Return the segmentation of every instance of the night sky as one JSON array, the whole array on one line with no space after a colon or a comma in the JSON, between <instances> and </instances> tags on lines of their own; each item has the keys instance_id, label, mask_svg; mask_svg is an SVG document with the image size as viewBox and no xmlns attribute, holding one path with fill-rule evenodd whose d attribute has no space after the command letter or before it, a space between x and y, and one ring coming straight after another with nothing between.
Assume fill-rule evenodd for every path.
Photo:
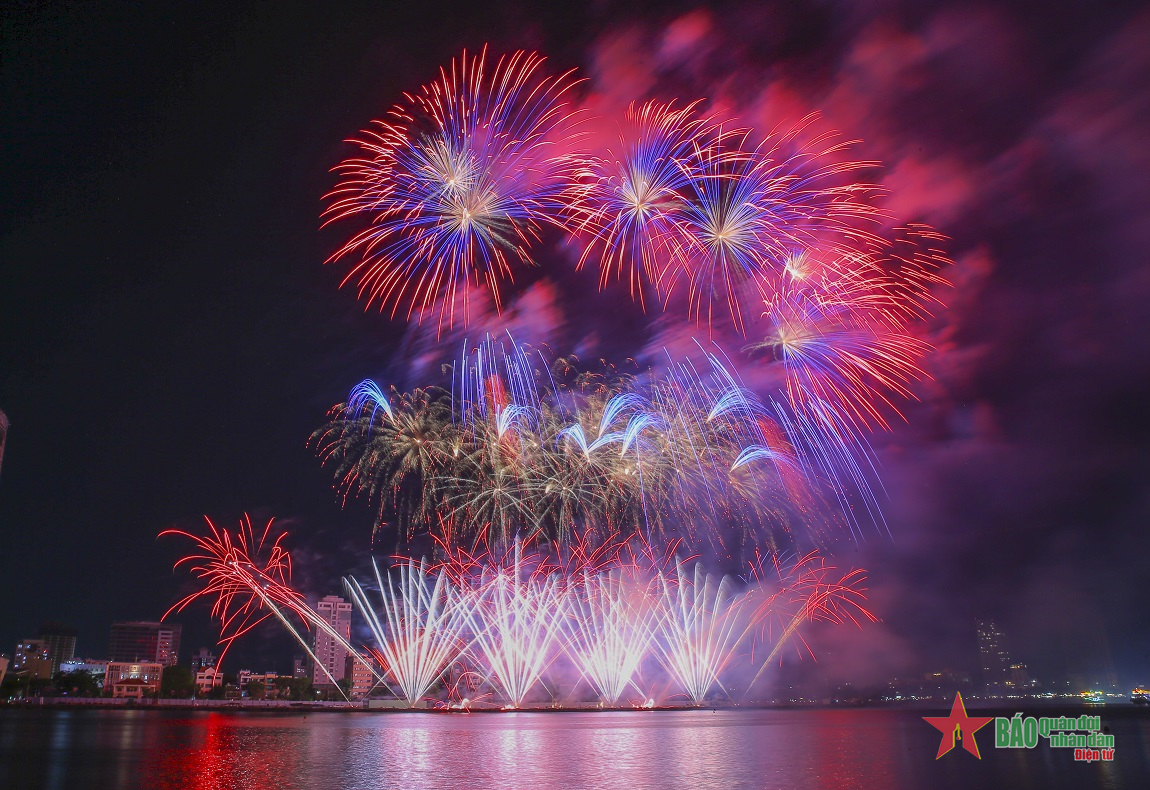
<instances>
[{"instance_id":1,"label":"night sky","mask_svg":"<svg viewBox=\"0 0 1150 790\"><path fill-rule=\"evenodd\" d=\"M580 68L587 94L613 101L703 97L761 126L819 111L825 124L856 140L859 158L882 159L891 210L948 234L952 287L937 294L947 305L919 330L937 349L927 362L930 376L891 433L876 436L888 527L833 547L838 565L867 567L877 625L816 632L810 639L826 679L865 682L937 668L973 669L975 618L998 618L1013 652L1041 678L1115 668L1123 685L1150 682L1150 261L1150 16L1140 3L1035 2L1000 3L790 2L717 5L568 3L551 9L524 4L227 4L5 3L0 15L0 406L11 422L0 481L0 653L53 619L79 627L78 653L100 658L113 619L157 619L190 585L172 566L184 546L156 533L171 526L194 527L204 513L232 525L244 511L289 524L301 589L325 595L368 556L372 512L362 502L343 509L306 439L351 386L368 375L409 385L428 334L365 309L325 260L347 237L342 227L320 229L321 196L336 182L329 169L352 151L344 142L465 48L538 49L555 69ZM667 338L595 289L595 277L569 273L520 283L506 315L492 320L609 356L654 349ZM236 653L286 669L291 649L271 627ZM184 655L214 638L203 606L184 617ZM575 315L614 322L589 341Z\"/></svg>"}]
</instances>

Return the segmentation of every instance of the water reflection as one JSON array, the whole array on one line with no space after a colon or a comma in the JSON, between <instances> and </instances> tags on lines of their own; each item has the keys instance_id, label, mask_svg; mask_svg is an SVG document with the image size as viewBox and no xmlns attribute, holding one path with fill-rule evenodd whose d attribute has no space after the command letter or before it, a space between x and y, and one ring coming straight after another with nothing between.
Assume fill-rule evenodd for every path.
<instances>
[{"instance_id":1,"label":"water reflection","mask_svg":"<svg viewBox=\"0 0 1150 790\"><path fill-rule=\"evenodd\" d=\"M46 787L52 790L63 788L70 754L72 716L70 712L62 712L54 720L52 730L48 773Z\"/></svg>"},{"instance_id":2,"label":"water reflection","mask_svg":"<svg viewBox=\"0 0 1150 790\"><path fill-rule=\"evenodd\" d=\"M936 762L937 733L921 723L921 712L883 710L711 711L608 713L528 713L449 715L426 713L301 713L291 714L90 710L67 711L0 709L0 787L9 789L250 788L456 788L461 786L569 790L582 787L617 788L783 787L808 789L1009 786L1022 788L1099 786L1109 788L1146 787L1150 720L1136 717L1115 720L1116 762L1096 765L1075 764L1067 749L996 750L985 740L980 761L960 752Z\"/></svg>"}]
</instances>

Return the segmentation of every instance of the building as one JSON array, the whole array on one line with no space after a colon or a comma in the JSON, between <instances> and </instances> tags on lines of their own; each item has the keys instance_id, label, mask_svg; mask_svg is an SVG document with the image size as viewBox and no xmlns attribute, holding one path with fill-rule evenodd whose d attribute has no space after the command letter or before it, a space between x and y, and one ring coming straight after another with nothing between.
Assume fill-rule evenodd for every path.
<instances>
[{"instance_id":1,"label":"building","mask_svg":"<svg viewBox=\"0 0 1150 790\"><path fill-rule=\"evenodd\" d=\"M223 672L216 667L212 666L198 670L195 674L195 678L196 694L203 696L207 696L213 689L222 685L223 681Z\"/></svg>"},{"instance_id":2,"label":"building","mask_svg":"<svg viewBox=\"0 0 1150 790\"><path fill-rule=\"evenodd\" d=\"M86 671L96 676L103 677L106 673L108 664L108 660L84 659L72 659L61 664L59 671L66 673L81 671Z\"/></svg>"},{"instance_id":3,"label":"building","mask_svg":"<svg viewBox=\"0 0 1150 790\"><path fill-rule=\"evenodd\" d=\"M42 639L23 639L17 644L9 670L14 674L19 673L31 679L50 680L53 673L52 663L47 642Z\"/></svg>"},{"instance_id":4,"label":"building","mask_svg":"<svg viewBox=\"0 0 1150 790\"><path fill-rule=\"evenodd\" d=\"M376 681L371 668L375 663L373 657L368 652L361 652L359 661L353 654L348 654L345 663L345 679L349 680L349 696L361 698L367 696L376 685Z\"/></svg>"},{"instance_id":5,"label":"building","mask_svg":"<svg viewBox=\"0 0 1150 790\"><path fill-rule=\"evenodd\" d=\"M222 685L223 681L223 672L214 666L199 669L195 674L196 695L204 696L208 695L213 689Z\"/></svg>"},{"instance_id":6,"label":"building","mask_svg":"<svg viewBox=\"0 0 1150 790\"><path fill-rule=\"evenodd\" d=\"M1006 682L1008 686L1017 691L1033 689L1038 683L1030 677L1027 665L1023 663L1015 662L1010 665L1009 670L1009 677Z\"/></svg>"},{"instance_id":7,"label":"building","mask_svg":"<svg viewBox=\"0 0 1150 790\"><path fill-rule=\"evenodd\" d=\"M113 684L112 689L112 697L118 699L131 699L140 700L154 697L158 692L158 687L144 680L137 678L128 678Z\"/></svg>"},{"instance_id":8,"label":"building","mask_svg":"<svg viewBox=\"0 0 1150 790\"><path fill-rule=\"evenodd\" d=\"M42 625L40 631L40 638L47 644L48 656L52 663L52 674L60 671L62 665L74 658L77 633L75 628L59 623L52 622Z\"/></svg>"},{"instance_id":9,"label":"building","mask_svg":"<svg viewBox=\"0 0 1150 790\"><path fill-rule=\"evenodd\" d=\"M166 666L177 665L181 633L181 625L175 624L140 621L116 622L112 624L109 641L108 656L111 662L153 662Z\"/></svg>"},{"instance_id":10,"label":"building","mask_svg":"<svg viewBox=\"0 0 1150 790\"><path fill-rule=\"evenodd\" d=\"M316 685L332 686L333 682L344 678L348 651L340 641L322 629L316 628L314 651L317 662L313 669L312 681ZM335 595L323 597L317 604L316 611L346 643L350 639L350 632L352 605L340 597Z\"/></svg>"},{"instance_id":11,"label":"building","mask_svg":"<svg viewBox=\"0 0 1150 790\"><path fill-rule=\"evenodd\" d=\"M211 653L209 649L205 647L201 647L197 653L192 657L191 666L193 673L197 673L201 670L215 667L218 661L217 656Z\"/></svg>"},{"instance_id":12,"label":"building","mask_svg":"<svg viewBox=\"0 0 1150 790\"><path fill-rule=\"evenodd\" d=\"M29 638L19 641L16 646L10 668L12 672L23 672L27 670L27 665L30 660L37 658L47 658L47 645L41 640Z\"/></svg>"},{"instance_id":13,"label":"building","mask_svg":"<svg viewBox=\"0 0 1150 790\"><path fill-rule=\"evenodd\" d=\"M980 657L980 664L983 686L987 692L1003 691L1011 677L1011 661L1005 645L1005 636L994 621L980 621L977 625L977 634Z\"/></svg>"},{"instance_id":14,"label":"building","mask_svg":"<svg viewBox=\"0 0 1150 790\"><path fill-rule=\"evenodd\" d=\"M109 661L105 675L104 684L105 691L112 690L112 697L138 699L159 694L163 665L157 662L125 662Z\"/></svg>"},{"instance_id":15,"label":"building","mask_svg":"<svg viewBox=\"0 0 1150 790\"><path fill-rule=\"evenodd\" d=\"M0 656L0 685L2 685L9 663L9 659L1 654Z\"/></svg>"},{"instance_id":16,"label":"building","mask_svg":"<svg viewBox=\"0 0 1150 790\"><path fill-rule=\"evenodd\" d=\"M6 435L9 427L9 422L3 411L0 411L0 469L2 469L2 464L6 439Z\"/></svg>"},{"instance_id":17,"label":"building","mask_svg":"<svg viewBox=\"0 0 1150 790\"><path fill-rule=\"evenodd\" d=\"M276 693L276 682L280 676L275 672L256 673L246 670L240 670L237 676L238 684L245 696L253 696L249 690L249 684L253 682L262 683L264 688L264 694L269 697L274 697Z\"/></svg>"},{"instance_id":18,"label":"building","mask_svg":"<svg viewBox=\"0 0 1150 790\"><path fill-rule=\"evenodd\" d=\"M292 679L308 678L308 663L306 657L298 656L293 659Z\"/></svg>"}]
</instances>

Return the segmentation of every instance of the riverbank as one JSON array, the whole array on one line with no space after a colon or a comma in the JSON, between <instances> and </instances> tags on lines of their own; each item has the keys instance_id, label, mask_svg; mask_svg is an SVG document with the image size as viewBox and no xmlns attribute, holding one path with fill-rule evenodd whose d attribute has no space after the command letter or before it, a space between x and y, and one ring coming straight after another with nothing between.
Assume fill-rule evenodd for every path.
<instances>
[{"instance_id":1,"label":"riverbank","mask_svg":"<svg viewBox=\"0 0 1150 790\"><path fill-rule=\"evenodd\" d=\"M592 702L560 705L552 703L526 703L517 709L480 702L463 707L431 700L412 706L399 699L373 699L346 701L159 699L134 700L105 698L44 697L0 702L0 708L84 708L140 710L170 709L174 710L235 711L239 710L296 712L303 711L326 712L361 711L404 713L420 712L449 713L485 713L526 712L540 713L666 711L727 710L778 710L817 709L836 710L866 708L879 709L933 710L949 707L949 703L935 700L896 701L867 704L832 703L813 701L785 701L742 704L720 703L702 705L684 704L607 706ZM1012 700L966 700L966 708L973 710L1025 710L1054 708L1067 709L1081 707L1082 711L1098 714L1108 711L1140 711L1150 717L1150 708L1125 702L1076 705L1065 700L1036 698Z\"/></svg>"}]
</instances>

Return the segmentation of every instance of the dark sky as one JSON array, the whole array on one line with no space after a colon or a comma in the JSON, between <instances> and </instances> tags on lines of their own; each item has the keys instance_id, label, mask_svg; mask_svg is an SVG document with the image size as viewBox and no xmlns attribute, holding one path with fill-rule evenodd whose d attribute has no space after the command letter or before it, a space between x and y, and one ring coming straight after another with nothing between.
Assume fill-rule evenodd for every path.
<instances>
[{"instance_id":1,"label":"dark sky","mask_svg":"<svg viewBox=\"0 0 1150 790\"><path fill-rule=\"evenodd\" d=\"M580 67L592 91L611 97L709 98L759 125L815 110L887 167L880 176L900 217L933 224L951 237L953 287L939 296L949 305L921 330L938 349L928 364L932 377L892 434L877 437L890 531L839 550L839 565L868 567L878 625L814 635L828 676L876 677L937 666L971 667L975 617L1000 618L1016 654L1047 675L1112 659L1124 683L1150 682L1150 452L1150 144L1150 15L1139 3L754 3L717 6L568 3L561 11L522 4L227 4L6 3L0 29L0 403L11 422L0 487L0 652L53 618L79 626L79 653L100 655L111 620L157 618L188 586L171 568L182 546L155 534L209 514L230 525L245 511L290 522L305 590L326 593L367 551L370 515L366 507L341 508L305 439L355 381L393 371L404 328L363 309L324 260L344 239L341 229L318 229L322 200L349 137L465 48L539 49L559 68ZM546 288L526 289L513 313L570 324L570 306ZM185 653L211 637L203 611L189 618Z\"/></svg>"}]
</instances>

